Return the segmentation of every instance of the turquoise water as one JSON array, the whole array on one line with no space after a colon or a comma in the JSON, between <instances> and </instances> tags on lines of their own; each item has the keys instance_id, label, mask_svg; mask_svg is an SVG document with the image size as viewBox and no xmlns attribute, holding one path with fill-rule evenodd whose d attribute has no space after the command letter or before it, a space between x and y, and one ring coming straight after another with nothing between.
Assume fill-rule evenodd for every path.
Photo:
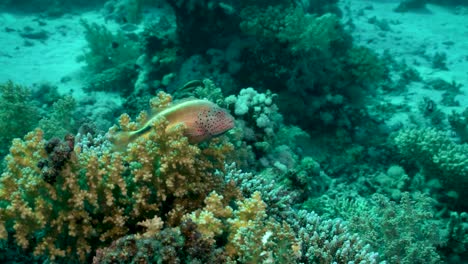
<instances>
[{"instance_id":1,"label":"turquoise water","mask_svg":"<svg viewBox=\"0 0 468 264\"><path fill-rule=\"evenodd\" d=\"M328 0L262 1L136 0L82 1L25 0L0 2L0 159L0 263L468 263L468 2L460 0Z\"/></svg>"}]
</instances>

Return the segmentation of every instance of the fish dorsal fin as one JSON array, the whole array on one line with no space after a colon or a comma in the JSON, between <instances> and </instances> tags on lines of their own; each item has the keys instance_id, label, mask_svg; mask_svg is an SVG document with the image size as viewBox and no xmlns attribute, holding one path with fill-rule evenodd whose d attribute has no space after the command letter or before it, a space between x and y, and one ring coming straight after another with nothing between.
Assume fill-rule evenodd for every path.
<instances>
[{"instance_id":1,"label":"fish dorsal fin","mask_svg":"<svg viewBox=\"0 0 468 264\"><path fill-rule=\"evenodd\" d=\"M173 106L174 104L173 97L170 95L164 92L159 92L156 96L150 100L150 106L148 112L150 119L161 112Z\"/></svg>"},{"instance_id":2,"label":"fish dorsal fin","mask_svg":"<svg viewBox=\"0 0 468 264\"><path fill-rule=\"evenodd\" d=\"M150 119L164 112L165 111L176 110L181 106L186 104L190 102L210 103L215 104L210 101L206 99L201 99L191 96L189 97L177 100L164 107L152 109L150 117Z\"/></svg>"}]
</instances>

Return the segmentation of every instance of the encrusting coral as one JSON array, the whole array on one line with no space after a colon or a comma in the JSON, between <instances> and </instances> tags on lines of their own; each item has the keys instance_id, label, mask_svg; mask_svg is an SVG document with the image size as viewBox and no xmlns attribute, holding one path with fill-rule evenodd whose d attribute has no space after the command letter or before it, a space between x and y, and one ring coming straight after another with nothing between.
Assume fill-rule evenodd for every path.
<instances>
[{"instance_id":1,"label":"encrusting coral","mask_svg":"<svg viewBox=\"0 0 468 264\"><path fill-rule=\"evenodd\" d=\"M223 170L225 154L232 151L232 145L217 138L212 140L203 147L189 144L188 139L183 136L183 125L177 126L166 132L167 121L162 118L152 124L153 128L147 139L138 139L128 145L124 152L115 151L107 145L97 146L93 148L81 148L78 144L50 183L44 179L44 173L38 165L42 161L52 159L46 149L42 131L38 129L28 134L23 140L15 139L9 154L6 158L7 167L0 179L0 239L14 239L17 245L26 250L32 250L36 256L42 255L53 261L65 257L71 261L87 261L95 249L129 233L137 228L137 223L159 215L169 227L178 225L182 216L201 207L206 196L214 190L230 198L229 185L223 184L222 179L215 175L215 170ZM145 114L140 114L137 122L133 122L124 114L119 121L122 130L133 130L145 122ZM170 96L161 94L151 102L154 108L170 104ZM115 133L118 127L114 127L110 133Z\"/></svg>"}]
</instances>

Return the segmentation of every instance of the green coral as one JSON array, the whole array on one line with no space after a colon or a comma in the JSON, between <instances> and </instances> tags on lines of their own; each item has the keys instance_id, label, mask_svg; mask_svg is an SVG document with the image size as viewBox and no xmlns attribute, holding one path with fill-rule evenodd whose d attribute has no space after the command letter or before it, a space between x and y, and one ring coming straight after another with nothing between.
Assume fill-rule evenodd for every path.
<instances>
[{"instance_id":1,"label":"green coral","mask_svg":"<svg viewBox=\"0 0 468 264\"><path fill-rule=\"evenodd\" d=\"M468 213L464 212L459 213L455 212L450 212L450 218L447 225L448 237L448 242L446 247L453 252L458 255L467 255L468 245Z\"/></svg>"},{"instance_id":2,"label":"green coral","mask_svg":"<svg viewBox=\"0 0 468 264\"><path fill-rule=\"evenodd\" d=\"M300 263L318 263L322 264L331 263L386 263L384 262L379 262L379 253L373 252L369 244L356 233L353 234L347 223L340 219L323 219L315 213L302 210L295 213L290 222L294 221L293 226L297 231L299 240L301 241L303 250L303 257Z\"/></svg>"},{"instance_id":3,"label":"green coral","mask_svg":"<svg viewBox=\"0 0 468 264\"><path fill-rule=\"evenodd\" d=\"M468 193L468 144L457 144L444 132L434 129L412 129L402 131L397 134L394 141L398 151L404 159L420 167L426 175L431 178L435 178L439 179L446 190L452 190L457 191L460 196L460 203L466 205L466 199L462 198Z\"/></svg>"},{"instance_id":4,"label":"green coral","mask_svg":"<svg viewBox=\"0 0 468 264\"><path fill-rule=\"evenodd\" d=\"M85 30L84 34L88 44L88 46L84 53L79 59L85 61L89 70L94 73L99 73L107 69L109 69L130 61L135 62L139 54L137 44L130 39L121 31L114 33L110 31L106 26L94 23L90 23L82 19L81 23Z\"/></svg>"},{"instance_id":5,"label":"green coral","mask_svg":"<svg viewBox=\"0 0 468 264\"><path fill-rule=\"evenodd\" d=\"M442 258L439 249L447 243L447 236L443 230L444 224L438 217L435 210L435 201L426 194L401 192L398 200L394 201L382 194L375 194L369 197L362 197L349 191L350 186L342 186L340 191L336 186L336 197L323 196L313 204L315 210L325 211L322 217L326 216L334 218L343 219L347 224L347 232L356 234L363 244L368 244L371 249L376 250L381 258L389 263L442 263Z\"/></svg>"},{"instance_id":6,"label":"green coral","mask_svg":"<svg viewBox=\"0 0 468 264\"><path fill-rule=\"evenodd\" d=\"M440 222L436 221L433 209L433 200L426 195L416 193L411 196L410 193L404 192L399 203L391 201L386 197L380 194L375 194L370 200L360 199L349 207L360 208L354 211L350 216L350 222L351 230L359 233L361 238L378 250L382 257L392 263L400 263L404 264L419 263L441 263L441 259L437 251L437 247L442 245L447 241L440 231L442 227ZM346 211L351 209L342 208Z\"/></svg>"},{"instance_id":7,"label":"green coral","mask_svg":"<svg viewBox=\"0 0 468 264\"><path fill-rule=\"evenodd\" d=\"M16 84L11 81L9 81L0 85L0 157L5 155L11 143L11 140L17 137L22 137L36 126L40 115L39 109L35 104L31 97L31 91L26 87Z\"/></svg>"},{"instance_id":8,"label":"green coral","mask_svg":"<svg viewBox=\"0 0 468 264\"><path fill-rule=\"evenodd\" d=\"M357 83L361 83L365 84L374 83L381 81L387 76L387 68L379 57L375 52L368 48L361 46L351 48L348 52L348 56L345 63L348 64L350 71L347 73L351 75L348 79L353 80Z\"/></svg>"},{"instance_id":9,"label":"green coral","mask_svg":"<svg viewBox=\"0 0 468 264\"><path fill-rule=\"evenodd\" d=\"M449 115L448 119L453 131L456 133L462 143L468 143L468 108L466 108L462 113L458 113L454 111Z\"/></svg>"},{"instance_id":10,"label":"green coral","mask_svg":"<svg viewBox=\"0 0 468 264\"><path fill-rule=\"evenodd\" d=\"M242 11L241 15L244 20L241 24L241 28L245 33L259 37L275 40L289 44L290 51L294 54L301 54L317 50L321 52L329 52L331 43L340 39L342 34L339 24L339 20L336 15L328 13L320 16L304 13L304 9L299 7L286 7L279 5L274 6L270 6L266 9L246 8Z\"/></svg>"},{"instance_id":11,"label":"green coral","mask_svg":"<svg viewBox=\"0 0 468 264\"><path fill-rule=\"evenodd\" d=\"M65 97L55 102L52 106L51 113L46 117L40 120L38 125L44 132L44 136L47 140L53 137L63 138L66 134L75 132L77 131L76 116L76 110L77 104L74 98L70 96Z\"/></svg>"},{"instance_id":12,"label":"green coral","mask_svg":"<svg viewBox=\"0 0 468 264\"><path fill-rule=\"evenodd\" d=\"M87 92L100 91L109 92L113 92L118 93L125 97L129 96L133 92L134 88L134 84L138 74L135 70L135 66L134 63L123 63L114 67L104 70L89 77L85 86L83 90Z\"/></svg>"}]
</instances>

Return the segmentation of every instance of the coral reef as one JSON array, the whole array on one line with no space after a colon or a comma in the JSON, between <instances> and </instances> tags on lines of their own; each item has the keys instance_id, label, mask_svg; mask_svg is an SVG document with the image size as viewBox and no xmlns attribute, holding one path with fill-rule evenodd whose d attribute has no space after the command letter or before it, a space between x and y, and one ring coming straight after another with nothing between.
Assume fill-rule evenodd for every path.
<instances>
[{"instance_id":1,"label":"coral reef","mask_svg":"<svg viewBox=\"0 0 468 264\"><path fill-rule=\"evenodd\" d=\"M273 167L284 172L294 167L298 161L297 153L300 146L301 139L308 138L308 134L297 126L286 125L275 101L277 95L268 91L264 93L257 92L254 88L249 87L241 90L237 96L231 95L225 98L224 103L227 107L233 111L237 121L238 132L240 137L235 144L239 146L244 145L252 144L253 150L257 156L256 158L263 167Z\"/></svg>"},{"instance_id":2,"label":"coral reef","mask_svg":"<svg viewBox=\"0 0 468 264\"><path fill-rule=\"evenodd\" d=\"M144 233L125 237L118 240L109 247L99 250L93 263L127 263L132 260L141 263L167 262L172 263L252 263L282 261L286 263L293 263L300 255L300 245L295 239L292 231L286 223L280 224L265 215L265 205L261 199L259 193L255 193L251 198L236 202L239 207L236 211L225 204L226 202L221 195L213 191L205 200L205 207L190 214L185 215L180 226L173 228L162 228L163 224L160 218L156 218L140 223L148 228Z\"/></svg>"},{"instance_id":3,"label":"coral reef","mask_svg":"<svg viewBox=\"0 0 468 264\"><path fill-rule=\"evenodd\" d=\"M223 205L223 197L215 193L210 194L205 201L206 204L204 209L193 213L188 216L198 227L203 237L208 240L212 240L215 236L219 236L224 232L228 234L226 248L225 248L228 258L233 261L244 263L253 263L279 261L286 263L294 263L296 259L300 256L300 244L296 239L293 231L289 225L283 222L282 224L269 217L266 213L266 205L261 198L260 193L256 192L249 198L242 201L238 201L236 210Z\"/></svg>"},{"instance_id":4,"label":"coral reef","mask_svg":"<svg viewBox=\"0 0 468 264\"><path fill-rule=\"evenodd\" d=\"M47 159L40 160L37 165L41 171L43 179L46 182L53 185L56 181L59 176L61 171L65 165L70 159L75 158L74 149L75 140L74 136L69 134L70 135L65 136L64 141L62 141L58 138L53 138L46 142L44 147L48 157Z\"/></svg>"},{"instance_id":5,"label":"coral reef","mask_svg":"<svg viewBox=\"0 0 468 264\"><path fill-rule=\"evenodd\" d=\"M59 93L61 89L50 84L40 84L30 93L28 88L9 82L0 85L0 157L4 156L0 181L0 262L55 263L420 263L462 262L467 258L468 110L460 109L462 85L456 81L428 80L418 64L395 60L391 50L380 53L356 43L365 43L355 32L349 2L317 0L107 0L86 2L87 7L97 4L104 8L81 21L86 48L78 59L85 63L83 74L73 78L84 92L75 98ZM40 12L40 20L32 20L44 26L46 16L58 16L80 5L76 0L19 0L16 8L28 12ZM423 55L424 63L440 72L452 70L452 56L438 48ZM385 35L396 35L399 22L375 16L361 20ZM26 28L16 33L25 38L54 40L59 37L48 30ZM406 0L398 7L403 11L424 7L426 3L442 3L437 0L420 1ZM431 90L431 97L418 97L414 104L404 104L415 88ZM191 109L189 102L203 102L213 108ZM398 114L413 110L418 114L405 121ZM374 8L369 5L356 12L363 16ZM70 74L62 79L62 85L72 85ZM0 6L12 8L15 1L4 1ZM408 129L423 124L433 128ZM460 0L452 0L446 4L462 4ZM442 43L454 48L454 40ZM33 11L27 4L38 5Z\"/></svg>"},{"instance_id":6,"label":"coral reef","mask_svg":"<svg viewBox=\"0 0 468 264\"><path fill-rule=\"evenodd\" d=\"M350 230L357 231L361 234L360 238L367 243L371 244L373 248L377 248L380 255L391 263L416 263L420 262L431 263L441 263L441 258L436 249L447 242L442 231L441 223L435 220L435 213L432 206L433 200L427 196L420 193L415 193L412 198L409 193L405 192L398 203L392 202L384 196L379 194L374 195L371 200L358 199L354 205L357 207L355 213L352 213L349 219L350 223Z\"/></svg>"},{"instance_id":7,"label":"coral reef","mask_svg":"<svg viewBox=\"0 0 468 264\"><path fill-rule=\"evenodd\" d=\"M462 143L468 143L468 108L464 108L466 109L461 113L452 112L452 113L448 118L448 119L453 131L456 133Z\"/></svg>"},{"instance_id":8,"label":"coral reef","mask_svg":"<svg viewBox=\"0 0 468 264\"><path fill-rule=\"evenodd\" d=\"M135 69L135 65L132 63L123 63L113 67L109 68L102 71L90 77L84 89L84 90L89 92L94 91L116 92L124 96L130 95L133 91L133 85L138 75Z\"/></svg>"},{"instance_id":9,"label":"coral reef","mask_svg":"<svg viewBox=\"0 0 468 264\"><path fill-rule=\"evenodd\" d=\"M63 147L62 143L55 141L46 144L42 130L37 130L27 135L24 140L15 139L10 154L6 157L7 167L0 180L0 213L3 239L13 239L22 249L32 249L35 255L43 255L52 260L63 258L85 261L98 246L121 237L134 228L137 222L160 215L168 225L176 226L184 214L199 208L207 194L214 190L230 192L223 187L222 180L214 175L215 170L222 169L225 155L232 150L232 146L218 139L212 140L204 149L189 144L187 138L182 136L183 127L179 126L166 133L167 122L162 119L154 122L152 131L147 140L139 140L129 145L125 152L115 152L105 145L100 148L75 148L71 154L69 149L65 151L66 159L60 158ZM139 125L123 115L120 120L120 127L124 130L136 129ZM153 106L157 107L170 102L170 97L162 95L151 102ZM50 165L61 172L55 173L52 182L50 170L41 170L39 163L44 168L44 159L48 160ZM145 116L141 115L138 121L143 122Z\"/></svg>"},{"instance_id":10,"label":"coral reef","mask_svg":"<svg viewBox=\"0 0 468 264\"><path fill-rule=\"evenodd\" d=\"M97 255L93 258L93 263L156 263L226 263L226 258L225 253L206 241L202 236L193 222L189 221L183 222L179 227L173 228L165 228L161 230L163 222L155 218L140 224L148 228L143 234L131 235L121 238L113 242L111 246L97 250Z\"/></svg>"},{"instance_id":11,"label":"coral reef","mask_svg":"<svg viewBox=\"0 0 468 264\"><path fill-rule=\"evenodd\" d=\"M456 254L452 255L450 261L454 262L461 261L461 259L466 259L467 255L468 241L468 213L464 212L460 213L455 212L451 212L449 220L447 226L448 236L448 240L446 249Z\"/></svg>"},{"instance_id":12,"label":"coral reef","mask_svg":"<svg viewBox=\"0 0 468 264\"><path fill-rule=\"evenodd\" d=\"M178 227L161 229L162 225L161 219L154 219L144 222L148 227L147 231L141 234L124 237L113 243L110 247L99 250L94 263L126 263L131 260L147 263L160 260L188 263L208 262L219 263L269 263L279 261L283 263L345 263L354 262L379 263L379 257L358 237L349 233L347 226L339 220L333 221L323 220L315 214L301 211L289 219L290 225L285 220L281 223L268 216L265 210L267 206L262 200L259 192L252 193L252 197L237 202L238 209L232 209L221 196L214 192L206 198L204 208L184 216L182 224Z\"/></svg>"},{"instance_id":13,"label":"coral reef","mask_svg":"<svg viewBox=\"0 0 468 264\"><path fill-rule=\"evenodd\" d=\"M11 81L9 81L0 85L0 118L1 122L0 127L0 157L2 157L6 154L11 143L11 140L17 137L21 137L34 128L37 124L40 114L39 108L31 100L31 91L27 88L23 86L15 84Z\"/></svg>"},{"instance_id":14,"label":"coral reef","mask_svg":"<svg viewBox=\"0 0 468 264\"><path fill-rule=\"evenodd\" d=\"M44 136L47 140L53 137L63 138L66 134L75 132L78 128L77 117L76 111L77 105L76 100L70 96L66 96L66 97L59 99L52 105L52 109L50 110L49 115L40 120L38 125L44 132Z\"/></svg>"},{"instance_id":15,"label":"coral reef","mask_svg":"<svg viewBox=\"0 0 468 264\"><path fill-rule=\"evenodd\" d=\"M468 149L468 144L457 144L444 132L433 129L414 129L410 130L404 130L398 133L394 140L399 152L403 158L419 167L428 178L436 178L440 180L445 191L457 191L459 198L458 205L466 209L466 196L468 184L468 161L467 157Z\"/></svg>"},{"instance_id":16,"label":"coral reef","mask_svg":"<svg viewBox=\"0 0 468 264\"><path fill-rule=\"evenodd\" d=\"M298 230L299 240L302 241L303 257L302 262L311 263L347 263L351 262L356 263L380 263L378 253L372 251L369 245L357 235L350 232L346 224L339 219L333 220L323 220L316 214L312 212L307 212L302 210L297 213L297 220L295 228Z\"/></svg>"},{"instance_id":17,"label":"coral reef","mask_svg":"<svg viewBox=\"0 0 468 264\"><path fill-rule=\"evenodd\" d=\"M106 70L128 62L135 62L138 55L138 51L134 41L128 38L121 30L116 33L111 32L106 26L88 22L83 19L81 22L85 32L84 32L88 45L87 49L79 59L85 61L89 70L94 73L100 73Z\"/></svg>"}]
</instances>

